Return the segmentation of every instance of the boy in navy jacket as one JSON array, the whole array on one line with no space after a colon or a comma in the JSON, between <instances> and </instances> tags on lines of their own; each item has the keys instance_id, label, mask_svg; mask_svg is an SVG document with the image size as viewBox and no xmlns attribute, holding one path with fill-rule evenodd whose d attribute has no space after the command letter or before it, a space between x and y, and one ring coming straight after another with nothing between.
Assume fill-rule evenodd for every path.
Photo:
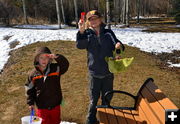
<instances>
[{"instance_id":1,"label":"boy in navy jacket","mask_svg":"<svg viewBox=\"0 0 180 124\"><path fill-rule=\"evenodd\" d=\"M90 87L89 85L90 91L90 97L89 112L88 112L86 124L94 124L98 123L98 121L96 117L96 111L97 113L96 106L101 93L102 103L103 104L105 104L105 101L102 96L108 91L114 90L113 89L113 83L114 75L109 71L107 62L105 61L105 57L110 57L114 56L112 51L116 49L120 52L121 47L123 51L124 50L124 46L116 37L112 30L108 29L104 29L106 25L102 22L102 20L101 16L99 12L95 10L91 10L93 11L88 12L86 16L86 25L84 21L80 20L79 23L79 30L77 34L77 39L76 44L77 48L82 49L86 49L87 51L88 63L89 77ZM112 97L113 96L110 96L110 101Z\"/></svg>"}]
</instances>

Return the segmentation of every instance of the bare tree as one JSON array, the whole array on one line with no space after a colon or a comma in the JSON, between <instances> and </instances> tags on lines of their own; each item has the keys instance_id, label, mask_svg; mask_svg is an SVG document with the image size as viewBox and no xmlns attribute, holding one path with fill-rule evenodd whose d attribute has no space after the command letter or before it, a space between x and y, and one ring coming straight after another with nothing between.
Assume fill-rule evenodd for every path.
<instances>
[{"instance_id":1,"label":"bare tree","mask_svg":"<svg viewBox=\"0 0 180 124\"><path fill-rule=\"evenodd\" d=\"M89 1L87 0L83 0L84 8L85 12L88 12L90 10Z\"/></svg>"},{"instance_id":2,"label":"bare tree","mask_svg":"<svg viewBox=\"0 0 180 124\"><path fill-rule=\"evenodd\" d=\"M140 21L139 19L140 11L140 0L136 0L136 4L137 8L136 6L137 12L137 22L139 25Z\"/></svg>"},{"instance_id":3,"label":"bare tree","mask_svg":"<svg viewBox=\"0 0 180 124\"><path fill-rule=\"evenodd\" d=\"M119 9L119 2L121 1L117 0L114 0L114 14L115 22L115 26L118 22L119 18L119 12L120 14Z\"/></svg>"},{"instance_id":4,"label":"bare tree","mask_svg":"<svg viewBox=\"0 0 180 124\"><path fill-rule=\"evenodd\" d=\"M61 29L61 22L60 15L59 6L59 2L60 1L56 0L56 8L58 21L58 25L59 27L57 28Z\"/></svg>"},{"instance_id":5,"label":"bare tree","mask_svg":"<svg viewBox=\"0 0 180 124\"><path fill-rule=\"evenodd\" d=\"M97 10L100 11L100 0L97 0Z\"/></svg>"},{"instance_id":6,"label":"bare tree","mask_svg":"<svg viewBox=\"0 0 180 124\"><path fill-rule=\"evenodd\" d=\"M122 21L124 25L126 21L126 0L123 0L122 9Z\"/></svg>"},{"instance_id":7,"label":"bare tree","mask_svg":"<svg viewBox=\"0 0 180 124\"><path fill-rule=\"evenodd\" d=\"M61 0L61 5L62 13L64 24L66 24L65 14L64 11L64 7L63 0Z\"/></svg>"},{"instance_id":8,"label":"bare tree","mask_svg":"<svg viewBox=\"0 0 180 124\"><path fill-rule=\"evenodd\" d=\"M126 26L129 26L129 0L126 0L126 23L125 21Z\"/></svg>"},{"instance_id":9,"label":"bare tree","mask_svg":"<svg viewBox=\"0 0 180 124\"><path fill-rule=\"evenodd\" d=\"M76 26L77 29L78 27L78 16L77 5L77 1L75 0L74 1L75 14Z\"/></svg>"},{"instance_id":10,"label":"bare tree","mask_svg":"<svg viewBox=\"0 0 180 124\"><path fill-rule=\"evenodd\" d=\"M26 11L26 4L25 0L22 0L23 4L24 19L25 23L25 24L29 24Z\"/></svg>"},{"instance_id":11,"label":"bare tree","mask_svg":"<svg viewBox=\"0 0 180 124\"><path fill-rule=\"evenodd\" d=\"M109 30L111 28L110 23L110 5L109 0L106 0L106 12L107 16L106 14L107 18L107 23Z\"/></svg>"}]
</instances>

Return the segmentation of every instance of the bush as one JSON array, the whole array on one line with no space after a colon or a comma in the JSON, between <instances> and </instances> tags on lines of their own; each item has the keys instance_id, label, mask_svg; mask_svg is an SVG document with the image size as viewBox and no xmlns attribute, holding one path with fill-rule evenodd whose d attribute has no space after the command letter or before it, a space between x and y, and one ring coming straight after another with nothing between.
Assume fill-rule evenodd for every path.
<instances>
[{"instance_id":1,"label":"bush","mask_svg":"<svg viewBox=\"0 0 180 124\"><path fill-rule=\"evenodd\" d=\"M175 19L177 24L180 24L180 13L179 13L175 15Z\"/></svg>"}]
</instances>

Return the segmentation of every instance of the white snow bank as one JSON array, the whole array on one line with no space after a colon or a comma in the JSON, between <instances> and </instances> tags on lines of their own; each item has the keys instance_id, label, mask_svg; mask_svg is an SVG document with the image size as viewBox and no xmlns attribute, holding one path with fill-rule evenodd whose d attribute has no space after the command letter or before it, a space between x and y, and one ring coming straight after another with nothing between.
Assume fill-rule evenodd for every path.
<instances>
[{"instance_id":1,"label":"white snow bank","mask_svg":"<svg viewBox=\"0 0 180 124\"><path fill-rule=\"evenodd\" d=\"M47 41L58 40L66 40L75 41L76 39L76 34L78 30L76 29L67 29L53 30L49 30L48 31L49 26L42 25L44 26L38 25L34 26L37 28L43 28L48 30L33 29L26 29L6 28L1 28L0 26L0 70L2 69L4 65L7 61L9 57L9 52L14 49L30 44L40 41L47 42ZM158 53L167 52L171 52L174 50L180 50L180 33L152 33L142 32L143 28L122 28L118 29L113 27L114 28L112 28L118 39L124 43L130 46L136 47L143 51L150 52ZM12 49L10 49L10 44L19 41L19 45ZM30 25L28 26L23 26L26 27L30 27L34 28Z\"/></svg>"}]
</instances>

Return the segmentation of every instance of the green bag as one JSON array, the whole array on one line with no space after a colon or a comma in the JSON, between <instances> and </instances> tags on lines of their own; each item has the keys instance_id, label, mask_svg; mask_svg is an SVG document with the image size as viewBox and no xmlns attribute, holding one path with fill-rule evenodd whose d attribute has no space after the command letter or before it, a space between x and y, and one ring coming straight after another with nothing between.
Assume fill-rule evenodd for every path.
<instances>
[{"instance_id":1,"label":"green bag","mask_svg":"<svg viewBox=\"0 0 180 124\"><path fill-rule=\"evenodd\" d=\"M115 59L116 54L117 56L116 51L113 52L113 57L105 57L106 62L108 63L109 71L112 73L119 73L126 70L127 68L132 62L134 58L134 57L129 58Z\"/></svg>"}]
</instances>

